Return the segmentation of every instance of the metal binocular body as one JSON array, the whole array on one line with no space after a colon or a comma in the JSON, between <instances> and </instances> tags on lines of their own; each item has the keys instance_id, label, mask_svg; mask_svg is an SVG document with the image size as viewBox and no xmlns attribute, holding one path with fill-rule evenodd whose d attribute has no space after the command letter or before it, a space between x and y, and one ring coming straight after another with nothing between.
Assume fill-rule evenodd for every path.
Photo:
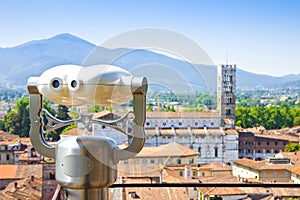
<instances>
[{"instance_id":1,"label":"metal binocular body","mask_svg":"<svg viewBox=\"0 0 300 200\"><path fill-rule=\"evenodd\" d=\"M47 70L38 77L30 77L27 84L30 95L30 117L31 123L30 138L33 145L39 153L46 157L55 158L56 174L56 181L65 189L69 199L107 199L107 187L115 182L117 175L117 163L121 160L129 159L137 154L143 147L145 140L144 126L146 109L146 104L147 80L143 77L134 77L127 71L115 66L109 65L97 65L86 67L75 65L62 65ZM103 106L121 105L133 99L133 110L134 118L132 122L131 143L124 149L119 148L116 142L112 139L107 137L84 135L67 137L59 140L55 147L50 145L44 138L45 130L42 113L47 112L43 108L43 101L44 97L54 103L67 106L79 106L89 104ZM107 121L92 118L91 114L81 114L80 118L64 121L56 118L48 113L50 119L53 123L47 126L49 131L75 123L81 123L86 127L93 123L98 123L120 130L117 125L118 121L123 119Z\"/></svg>"}]
</instances>

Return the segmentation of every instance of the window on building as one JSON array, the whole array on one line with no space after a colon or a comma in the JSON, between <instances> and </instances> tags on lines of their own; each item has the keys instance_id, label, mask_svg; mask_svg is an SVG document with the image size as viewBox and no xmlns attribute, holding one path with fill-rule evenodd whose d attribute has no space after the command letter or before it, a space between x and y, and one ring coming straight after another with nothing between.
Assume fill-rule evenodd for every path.
<instances>
[{"instance_id":1,"label":"window on building","mask_svg":"<svg viewBox=\"0 0 300 200\"><path fill-rule=\"evenodd\" d=\"M268 145L271 143L267 142L267 146Z\"/></svg>"},{"instance_id":2,"label":"window on building","mask_svg":"<svg viewBox=\"0 0 300 200\"><path fill-rule=\"evenodd\" d=\"M179 171L179 176L183 176L183 171Z\"/></svg>"},{"instance_id":3,"label":"window on building","mask_svg":"<svg viewBox=\"0 0 300 200\"><path fill-rule=\"evenodd\" d=\"M128 160L124 160L124 162L123 160L124 164L128 164Z\"/></svg>"},{"instance_id":4,"label":"window on building","mask_svg":"<svg viewBox=\"0 0 300 200\"><path fill-rule=\"evenodd\" d=\"M278 144L278 142L275 142L276 147Z\"/></svg>"},{"instance_id":5,"label":"window on building","mask_svg":"<svg viewBox=\"0 0 300 200\"><path fill-rule=\"evenodd\" d=\"M193 164L194 162L194 158L190 158L189 160L189 164Z\"/></svg>"},{"instance_id":6,"label":"window on building","mask_svg":"<svg viewBox=\"0 0 300 200\"><path fill-rule=\"evenodd\" d=\"M274 178L277 178L278 176L278 172L274 172L273 175Z\"/></svg>"},{"instance_id":7,"label":"window on building","mask_svg":"<svg viewBox=\"0 0 300 200\"><path fill-rule=\"evenodd\" d=\"M260 141L259 143L258 141L258 145L261 145Z\"/></svg>"},{"instance_id":8,"label":"window on building","mask_svg":"<svg viewBox=\"0 0 300 200\"><path fill-rule=\"evenodd\" d=\"M143 159L142 162L143 164L147 164L147 160L145 159Z\"/></svg>"},{"instance_id":9,"label":"window on building","mask_svg":"<svg viewBox=\"0 0 300 200\"><path fill-rule=\"evenodd\" d=\"M55 180L55 172L50 172L49 175L49 179L51 180Z\"/></svg>"},{"instance_id":10,"label":"window on building","mask_svg":"<svg viewBox=\"0 0 300 200\"><path fill-rule=\"evenodd\" d=\"M140 197L135 193L137 192L129 192L129 195L130 199L140 199Z\"/></svg>"},{"instance_id":11,"label":"window on building","mask_svg":"<svg viewBox=\"0 0 300 200\"><path fill-rule=\"evenodd\" d=\"M7 161L10 160L10 155L8 154L7 153L6 158Z\"/></svg>"},{"instance_id":12,"label":"window on building","mask_svg":"<svg viewBox=\"0 0 300 200\"><path fill-rule=\"evenodd\" d=\"M266 177L266 172L263 172L262 174L262 178L266 178L267 176Z\"/></svg>"},{"instance_id":13,"label":"window on building","mask_svg":"<svg viewBox=\"0 0 300 200\"><path fill-rule=\"evenodd\" d=\"M201 147L199 145L198 149L199 155L201 158Z\"/></svg>"},{"instance_id":14,"label":"window on building","mask_svg":"<svg viewBox=\"0 0 300 200\"><path fill-rule=\"evenodd\" d=\"M151 164L154 164L155 162L154 158L153 160L152 158L150 161Z\"/></svg>"},{"instance_id":15,"label":"window on building","mask_svg":"<svg viewBox=\"0 0 300 200\"><path fill-rule=\"evenodd\" d=\"M231 109L230 108L226 108L226 115L230 115L231 113Z\"/></svg>"},{"instance_id":16,"label":"window on building","mask_svg":"<svg viewBox=\"0 0 300 200\"><path fill-rule=\"evenodd\" d=\"M205 176L205 172L202 172L202 176L204 177Z\"/></svg>"},{"instance_id":17,"label":"window on building","mask_svg":"<svg viewBox=\"0 0 300 200\"><path fill-rule=\"evenodd\" d=\"M181 159L177 159L177 164L181 164Z\"/></svg>"},{"instance_id":18,"label":"window on building","mask_svg":"<svg viewBox=\"0 0 300 200\"><path fill-rule=\"evenodd\" d=\"M158 164L163 164L163 159L159 159L158 162Z\"/></svg>"},{"instance_id":19,"label":"window on building","mask_svg":"<svg viewBox=\"0 0 300 200\"><path fill-rule=\"evenodd\" d=\"M261 150L257 150L257 153L261 153Z\"/></svg>"},{"instance_id":20,"label":"window on building","mask_svg":"<svg viewBox=\"0 0 300 200\"><path fill-rule=\"evenodd\" d=\"M137 158L134 162L135 164L139 164L139 160Z\"/></svg>"},{"instance_id":21,"label":"window on building","mask_svg":"<svg viewBox=\"0 0 300 200\"><path fill-rule=\"evenodd\" d=\"M218 157L218 147L215 147L214 151L215 149L214 155L215 153L215 157Z\"/></svg>"},{"instance_id":22,"label":"window on building","mask_svg":"<svg viewBox=\"0 0 300 200\"><path fill-rule=\"evenodd\" d=\"M284 172L284 176L285 178L289 177L289 173L288 172Z\"/></svg>"}]
</instances>

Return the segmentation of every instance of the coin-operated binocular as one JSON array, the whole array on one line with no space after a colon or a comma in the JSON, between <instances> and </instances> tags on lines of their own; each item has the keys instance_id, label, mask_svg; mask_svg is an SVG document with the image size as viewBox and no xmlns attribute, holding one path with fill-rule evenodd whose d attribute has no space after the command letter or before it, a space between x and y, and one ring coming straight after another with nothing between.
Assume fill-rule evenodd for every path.
<instances>
[{"instance_id":1,"label":"coin-operated binocular","mask_svg":"<svg viewBox=\"0 0 300 200\"><path fill-rule=\"evenodd\" d=\"M114 183L117 177L117 166L118 161L127 159L136 155L143 147L145 140L144 131L146 94L147 90L147 80L143 77L134 77L127 71L117 67L109 65L96 65L87 67L83 67L75 65L62 65L47 70L39 77L30 77L27 84L30 95L30 117L31 123L30 138L33 145L39 153L46 157L54 158L56 163L56 180L65 190L67 199L108 199L108 186ZM43 108L43 99L45 98L57 104L68 106L77 106L89 104L103 106L120 105L133 99L133 110L134 118L131 125L132 131L130 135L132 139L129 145L123 149L118 148L117 143L112 139L107 137L86 135L72 136L59 140L55 147L51 146L44 138L44 134L49 131L74 123L82 123L86 129L93 123L99 123L120 130L117 125L118 120L105 121L93 118L91 114L82 113L78 119L64 121L53 116ZM48 116L48 124L46 129L43 116L46 112Z\"/></svg>"}]
</instances>

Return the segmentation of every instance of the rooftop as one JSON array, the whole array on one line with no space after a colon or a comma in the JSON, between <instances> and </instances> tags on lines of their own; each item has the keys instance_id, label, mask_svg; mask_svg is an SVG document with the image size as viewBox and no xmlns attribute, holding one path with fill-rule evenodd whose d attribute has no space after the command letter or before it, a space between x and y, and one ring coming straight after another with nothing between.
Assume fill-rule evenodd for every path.
<instances>
[{"instance_id":1,"label":"rooftop","mask_svg":"<svg viewBox=\"0 0 300 200\"><path fill-rule=\"evenodd\" d=\"M147 118L183 118L220 118L220 117L219 113L215 112L147 112L146 115Z\"/></svg>"},{"instance_id":2,"label":"rooftop","mask_svg":"<svg viewBox=\"0 0 300 200\"><path fill-rule=\"evenodd\" d=\"M233 163L238 164L244 166L248 168L251 168L257 170L279 170L277 169L289 170L292 166L292 164L280 164L270 163L268 160L256 161L250 159L244 158L242 159L237 159L232 161Z\"/></svg>"},{"instance_id":3,"label":"rooftop","mask_svg":"<svg viewBox=\"0 0 300 200\"><path fill-rule=\"evenodd\" d=\"M10 200L19 199L30 199L35 200L41 199L42 195L42 180L40 179L34 178L34 180L31 180L31 178L26 178L21 180L12 182L0 193L3 199L12 199Z\"/></svg>"},{"instance_id":4,"label":"rooftop","mask_svg":"<svg viewBox=\"0 0 300 200\"><path fill-rule=\"evenodd\" d=\"M211 162L213 163L206 164L199 167L198 170L206 170L221 171L231 171L232 169L232 167L221 162Z\"/></svg>"},{"instance_id":5,"label":"rooftop","mask_svg":"<svg viewBox=\"0 0 300 200\"><path fill-rule=\"evenodd\" d=\"M38 178L42 178L42 166L41 164L29 165L23 165L5 164L1 164L0 167L0 180L3 179L21 179L25 178L30 177L33 175Z\"/></svg>"},{"instance_id":6,"label":"rooftop","mask_svg":"<svg viewBox=\"0 0 300 200\"><path fill-rule=\"evenodd\" d=\"M177 143L173 142L170 143L156 147L143 147L143 148L136 156L137 158L142 157L166 157L170 156L173 157L190 156L194 156L199 154L199 153L189 148Z\"/></svg>"}]
</instances>

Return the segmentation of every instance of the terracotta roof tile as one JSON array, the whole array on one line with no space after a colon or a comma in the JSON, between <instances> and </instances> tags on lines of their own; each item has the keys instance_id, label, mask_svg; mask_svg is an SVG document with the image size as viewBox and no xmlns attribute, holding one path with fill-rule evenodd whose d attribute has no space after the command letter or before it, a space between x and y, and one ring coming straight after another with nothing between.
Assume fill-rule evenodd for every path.
<instances>
[{"instance_id":1,"label":"terracotta roof tile","mask_svg":"<svg viewBox=\"0 0 300 200\"><path fill-rule=\"evenodd\" d=\"M143 149L135 156L138 157L160 157L177 156L175 157L182 156L189 156L198 155L199 153L189 148L179 144L172 142L170 143L156 147L143 147Z\"/></svg>"},{"instance_id":2,"label":"terracotta roof tile","mask_svg":"<svg viewBox=\"0 0 300 200\"><path fill-rule=\"evenodd\" d=\"M215 171L225 171L232 170L232 167L225 164L221 162L211 162L213 163L206 164L202 166L199 167L198 170L205 169L209 169Z\"/></svg>"},{"instance_id":3,"label":"terracotta roof tile","mask_svg":"<svg viewBox=\"0 0 300 200\"><path fill-rule=\"evenodd\" d=\"M203 194L204 195L218 195L222 196L231 195L242 195L247 194L244 190L237 187L236 188L234 187L229 188L223 187L198 187L198 188Z\"/></svg>"},{"instance_id":4,"label":"terracotta roof tile","mask_svg":"<svg viewBox=\"0 0 300 200\"><path fill-rule=\"evenodd\" d=\"M42 180L37 178L36 177L32 182L30 178L25 178L27 179L22 179L18 181L11 182L1 193L1 198L0 199L7 199L11 200L16 199L29 199L36 200L41 199L42 195ZM15 183L17 183L17 188L15 188Z\"/></svg>"},{"instance_id":5,"label":"terracotta roof tile","mask_svg":"<svg viewBox=\"0 0 300 200\"><path fill-rule=\"evenodd\" d=\"M147 118L220 118L219 114L216 112L147 112L146 115Z\"/></svg>"},{"instance_id":6,"label":"terracotta roof tile","mask_svg":"<svg viewBox=\"0 0 300 200\"><path fill-rule=\"evenodd\" d=\"M299 143L300 139L299 140L299 136L296 135L292 136L294 135L280 134L255 134L256 137L265 138L274 139L279 140L277 139L287 140L291 142Z\"/></svg>"},{"instance_id":7,"label":"terracotta roof tile","mask_svg":"<svg viewBox=\"0 0 300 200\"><path fill-rule=\"evenodd\" d=\"M3 164L1 165L0 166L0 179L20 179L25 178L28 176L34 175L36 177L41 178L42 176L42 165L21 165L7 164Z\"/></svg>"},{"instance_id":8,"label":"terracotta roof tile","mask_svg":"<svg viewBox=\"0 0 300 200\"><path fill-rule=\"evenodd\" d=\"M290 171L296 174L300 175L300 166L294 166L290 168Z\"/></svg>"},{"instance_id":9,"label":"terracotta roof tile","mask_svg":"<svg viewBox=\"0 0 300 200\"><path fill-rule=\"evenodd\" d=\"M258 161L251 160L251 159L244 158L242 159L238 159L231 161L234 163L248 167L253 169L260 170L267 170L284 169L288 170L293 166L290 164L276 164L270 163L266 160Z\"/></svg>"}]
</instances>

